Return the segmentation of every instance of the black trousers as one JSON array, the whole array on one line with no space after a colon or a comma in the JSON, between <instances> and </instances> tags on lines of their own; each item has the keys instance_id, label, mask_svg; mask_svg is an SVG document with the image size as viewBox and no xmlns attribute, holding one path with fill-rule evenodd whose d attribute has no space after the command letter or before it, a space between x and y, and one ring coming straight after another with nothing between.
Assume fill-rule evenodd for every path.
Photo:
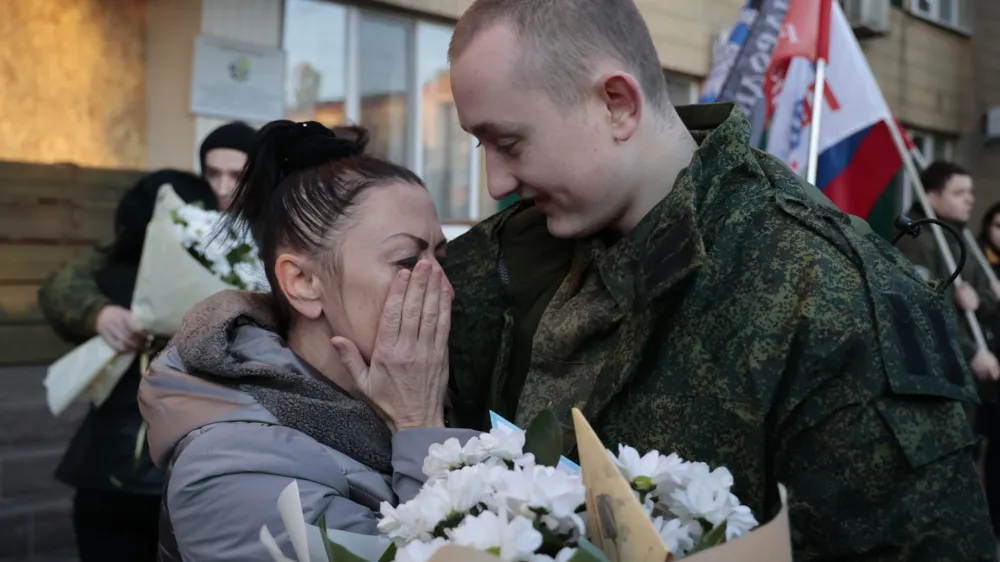
<instances>
[{"instance_id":1,"label":"black trousers","mask_svg":"<svg viewBox=\"0 0 1000 562\"><path fill-rule=\"evenodd\" d=\"M109 490L83 488L76 491L73 519L80 562L156 562L160 503L160 496L141 495Z\"/></svg>"}]
</instances>

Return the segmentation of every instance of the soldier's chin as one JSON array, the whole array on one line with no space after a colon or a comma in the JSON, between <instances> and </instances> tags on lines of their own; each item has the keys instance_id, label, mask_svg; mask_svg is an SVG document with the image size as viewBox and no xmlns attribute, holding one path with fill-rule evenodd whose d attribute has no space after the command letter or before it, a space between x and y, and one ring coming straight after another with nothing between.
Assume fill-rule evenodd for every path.
<instances>
[{"instance_id":1,"label":"soldier's chin","mask_svg":"<svg viewBox=\"0 0 1000 562\"><path fill-rule=\"evenodd\" d=\"M586 223L578 217L562 213L554 212L551 208L544 211L546 218L546 225L549 232L552 236L562 239L571 239L585 237L591 233L591 229L588 229Z\"/></svg>"}]
</instances>

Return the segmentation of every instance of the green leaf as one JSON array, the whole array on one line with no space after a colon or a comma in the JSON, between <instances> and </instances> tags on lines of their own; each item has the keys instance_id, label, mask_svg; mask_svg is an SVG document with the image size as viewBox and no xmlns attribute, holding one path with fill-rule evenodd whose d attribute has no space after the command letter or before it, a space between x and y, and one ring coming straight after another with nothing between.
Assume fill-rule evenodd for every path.
<instances>
[{"instance_id":1,"label":"green leaf","mask_svg":"<svg viewBox=\"0 0 1000 562\"><path fill-rule=\"evenodd\" d=\"M726 542L726 536L727 522L723 521L720 525L702 536L687 555L691 555L711 548L717 546Z\"/></svg>"},{"instance_id":2,"label":"green leaf","mask_svg":"<svg viewBox=\"0 0 1000 562\"><path fill-rule=\"evenodd\" d=\"M552 410L543 410L535 418L527 428L525 438L524 452L533 454L537 464L552 467L556 467L562 452L562 444L563 432L562 427Z\"/></svg>"},{"instance_id":3,"label":"green leaf","mask_svg":"<svg viewBox=\"0 0 1000 562\"><path fill-rule=\"evenodd\" d=\"M569 559L569 562L610 562L607 556L598 548L586 539L581 539L578 544L576 553Z\"/></svg>"},{"instance_id":4,"label":"green leaf","mask_svg":"<svg viewBox=\"0 0 1000 562\"><path fill-rule=\"evenodd\" d=\"M395 558L397 552L397 548L394 543L390 543L389 547L387 549L380 558L378 562L393 562Z\"/></svg>"},{"instance_id":5,"label":"green leaf","mask_svg":"<svg viewBox=\"0 0 1000 562\"><path fill-rule=\"evenodd\" d=\"M354 554L342 546L331 541L327 533L326 517L324 513L320 518L317 524L321 533L321 538L327 557L327 562L367 562L362 558Z\"/></svg>"}]
</instances>

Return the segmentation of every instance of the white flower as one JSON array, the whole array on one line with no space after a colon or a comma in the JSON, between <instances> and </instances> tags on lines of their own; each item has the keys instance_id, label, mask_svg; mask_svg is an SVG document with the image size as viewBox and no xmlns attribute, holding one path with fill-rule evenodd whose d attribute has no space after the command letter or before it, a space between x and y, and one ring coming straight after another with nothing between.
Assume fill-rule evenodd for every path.
<instances>
[{"instance_id":1,"label":"white flower","mask_svg":"<svg viewBox=\"0 0 1000 562\"><path fill-rule=\"evenodd\" d=\"M455 469L460 468L465 465L465 455L462 447L457 438L449 438L443 443L437 443L430 445L427 456L424 460L422 471L428 478L434 478L445 475L449 472Z\"/></svg>"},{"instance_id":2,"label":"white flower","mask_svg":"<svg viewBox=\"0 0 1000 562\"><path fill-rule=\"evenodd\" d=\"M473 466L450 472L444 477L428 482L412 500L395 508L386 503L382 504L380 510L383 516L378 525L380 531L396 541L429 540L435 528L440 524L449 520L458 521L464 515L490 498L493 491L490 481L489 467Z\"/></svg>"},{"instance_id":3,"label":"white flower","mask_svg":"<svg viewBox=\"0 0 1000 562\"><path fill-rule=\"evenodd\" d=\"M448 533L454 544L465 546L497 555L503 562L518 562L529 559L542 544L542 535L535 529L531 520L517 515L509 519L506 511L503 510L498 514L488 510L475 517L468 517L457 527Z\"/></svg>"},{"instance_id":4,"label":"white flower","mask_svg":"<svg viewBox=\"0 0 1000 562\"><path fill-rule=\"evenodd\" d=\"M674 454L667 456L662 455L654 449L641 457L634 448L619 444L619 453L616 457L609 449L608 454L628 481L642 492L657 497L669 495L677 485L682 484L687 464L678 455Z\"/></svg>"},{"instance_id":5,"label":"white flower","mask_svg":"<svg viewBox=\"0 0 1000 562\"><path fill-rule=\"evenodd\" d=\"M174 230L181 245L200 260L206 263L210 271L216 276L243 289L260 291L267 288L266 276L258 255L258 251L252 240L244 241L231 229L220 230L218 227L222 218L219 212L205 210L193 205L186 205L175 210L173 214ZM248 252L234 253L237 249L244 245L249 248Z\"/></svg>"},{"instance_id":6,"label":"white flower","mask_svg":"<svg viewBox=\"0 0 1000 562\"><path fill-rule=\"evenodd\" d=\"M265 272L260 261L256 259L250 261L244 261L236 263L233 267L233 271L246 289L254 291L264 291L268 286Z\"/></svg>"},{"instance_id":7,"label":"white flower","mask_svg":"<svg viewBox=\"0 0 1000 562\"><path fill-rule=\"evenodd\" d=\"M475 439L478 443L476 445L481 452L485 455L493 456L504 460L515 461L524 456L523 449L525 441L525 433L499 429L493 429L487 434L483 434L476 438L470 439L470 444ZM467 449L471 446L467 444Z\"/></svg>"},{"instance_id":8,"label":"white flower","mask_svg":"<svg viewBox=\"0 0 1000 562\"><path fill-rule=\"evenodd\" d=\"M679 519L672 519L666 520L661 517L656 517L653 521L654 527L669 550L677 557L682 557L691 549L702 534L701 525L696 521L683 521Z\"/></svg>"},{"instance_id":9,"label":"white flower","mask_svg":"<svg viewBox=\"0 0 1000 562\"><path fill-rule=\"evenodd\" d=\"M398 549L394 559L395 562L426 562L443 546L450 543L442 538L436 538L429 542L417 541L413 541Z\"/></svg>"},{"instance_id":10,"label":"white flower","mask_svg":"<svg viewBox=\"0 0 1000 562\"><path fill-rule=\"evenodd\" d=\"M742 536L758 526L759 524L748 507L741 505L735 495L730 494L730 505L736 504L726 519L727 524L726 533L726 540L729 541Z\"/></svg>"},{"instance_id":11,"label":"white flower","mask_svg":"<svg viewBox=\"0 0 1000 562\"><path fill-rule=\"evenodd\" d=\"M685 487L680 487L674 490L667 501L670 511L677 517L683 519L705 519L714 527L724 521L735 506L730 504L730 489L733 484L732 474L725 467L720 467L711 472L707 472L707 464L704 470L696 463L692 463L692 477Z\"/></svg>"},{"instance_id":12,"label":"white flower","mask_svg":"<svg viewBox=\"0 0 1000 562\"><path fill-rule=\"evenodd\" d=\"M496 486L497 502L513 512L533 519L538 517L541 522L558 534L583 533L585 529L583 520L577 512L585 502L585 488L579 475L572 475L552 467L534 465L529 467L519 468L505 472ZM541 516L537 515L538 510L542 512Z\"/></svg>"}]
</instances>

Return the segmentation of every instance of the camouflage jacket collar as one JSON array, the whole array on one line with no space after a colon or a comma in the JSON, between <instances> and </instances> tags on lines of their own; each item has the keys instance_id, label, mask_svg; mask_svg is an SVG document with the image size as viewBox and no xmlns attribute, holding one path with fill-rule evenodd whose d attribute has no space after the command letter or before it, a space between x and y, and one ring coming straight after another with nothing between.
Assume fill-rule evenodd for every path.
<instances>
[{"instance_id":1,"label":"camouflage jacket collar","mask_svg":"<svg viewBox=\"0 0 1000 562\"><path fill-rule=\"evenodd\" d=\"M591 255L607 288L618 305L627 310L654 304L669 290L699 268L705 257L705 246L702 239L702 230L715 222L715 216L723 209L725 178L752 158L750 143L750 124L744 113L731 103L701 105L678 108L680 118L699 144L689 166L680 173L670 193L654 207L627 236L606 249L598 239L589 241Z\"/></svg>"}]
</instances>

